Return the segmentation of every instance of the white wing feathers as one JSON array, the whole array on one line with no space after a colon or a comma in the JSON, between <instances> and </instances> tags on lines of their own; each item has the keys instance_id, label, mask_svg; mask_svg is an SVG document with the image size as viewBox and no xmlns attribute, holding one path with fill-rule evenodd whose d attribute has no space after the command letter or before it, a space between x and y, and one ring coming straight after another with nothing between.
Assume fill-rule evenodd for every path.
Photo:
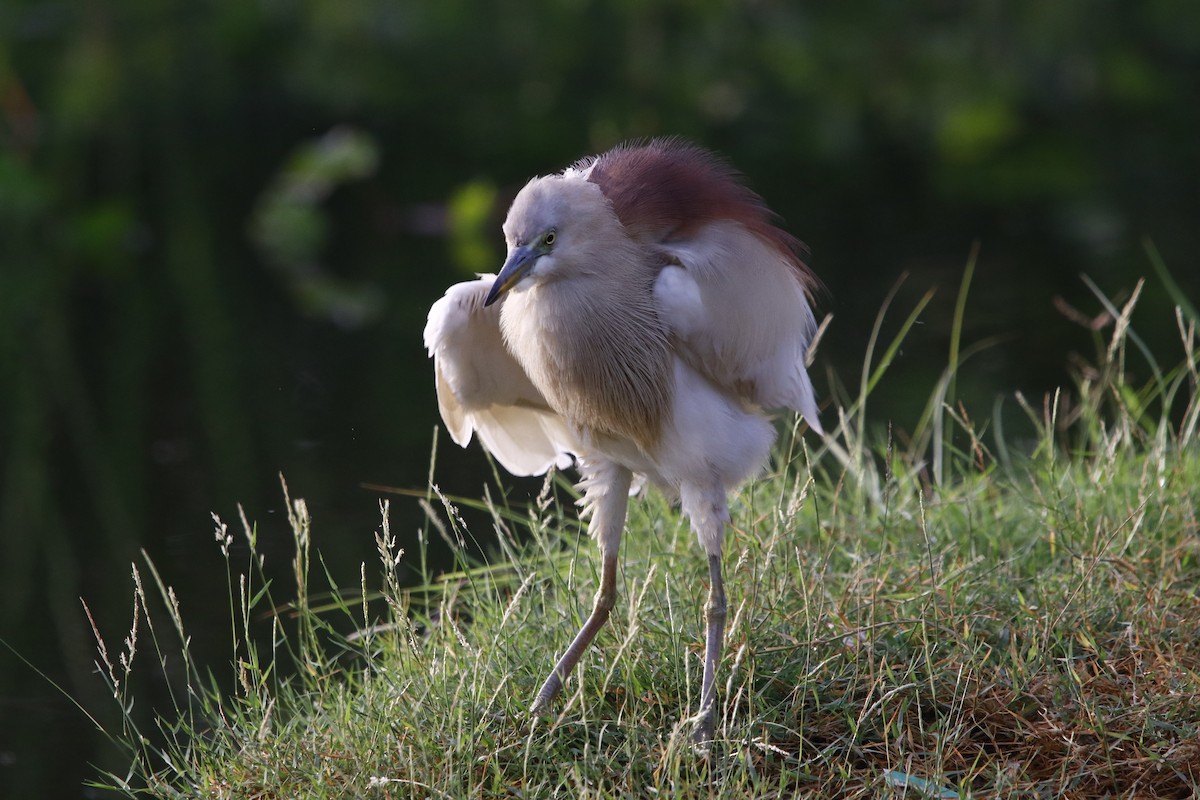
<instances>
[{"instance_id":1,"label":"white wing feathers","mask_svg":"<svg viewBox=\"0 0 1200 800\"><path fill-rule=\"evenodd\" d=\"M817 326L803 288L792 267L774 247L735 221L710 223L685 240L667 241L659 246L677 266L664 267L654 286L660 314L672 333L678 356L717 386L763 408L789 408L801 413L815 432L821 432L813 386L805 368L807 350Z\"/></svg>"},{"instance_id":2,"label":"white wing feathers","mask_svg":"<svg viewBox=\"0 0 1200 800\"><path fill-rule=\"evenodd\" d=\"M546 472L551 466L568 467L579 447L563 421L551 408L504 345L498 320L503 300L485 308L483 302L495 277L487 274L474 281L454 285L431 307L424 333L425 344L434 360L437 395L441 415L454 442L465 447L475 431L490 453L513 475L534 475Z\"/></svg>"}]
</instances>

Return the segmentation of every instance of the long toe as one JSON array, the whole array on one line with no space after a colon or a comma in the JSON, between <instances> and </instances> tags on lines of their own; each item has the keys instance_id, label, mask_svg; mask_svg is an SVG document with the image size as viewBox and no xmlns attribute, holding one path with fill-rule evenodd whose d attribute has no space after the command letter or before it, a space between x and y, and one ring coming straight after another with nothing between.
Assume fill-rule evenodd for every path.
<instances>
[{"instance_id":1,"label":"long toe","mask_svg":"<svg viewBox=\"0 0 1200 800\"><path fill-rule=\"evenodd\" d=\"M530 715L535 717L543 715L548 711L550 704L558 694L562 685L561 680L558 675L556 670L547 679L539 691L530 707L529 711Z\"/></svg>"},{"instance_id":2,"label":"long toe","mask_svg":"<svg viewBox=\"0 0 1200 800\"><path fill-rule=\"evenodd\" d=\"M709 708L701 713L697 721L696 727L693 733L693 743L699 748L706 751L714 738L714 710L711 705Z\"/></svg>"}]
</instances>

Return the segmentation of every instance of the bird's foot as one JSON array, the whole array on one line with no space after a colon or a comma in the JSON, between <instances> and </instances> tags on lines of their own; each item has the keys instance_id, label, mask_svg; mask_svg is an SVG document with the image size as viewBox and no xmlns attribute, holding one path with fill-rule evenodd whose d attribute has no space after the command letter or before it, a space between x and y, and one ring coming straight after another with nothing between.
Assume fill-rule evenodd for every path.
<instances>
[{"instance_id":1,"label":"bird's foot","mask_svg":"<svg viewBox=\"0 0 1200 800\"><path fill-rule=\"evenodd\" d=\"M530 708L529 712L531 716L537 717L546 713L551 703L561 690L562 681L556 668L548 677L541 687Z\"/></svg>"},{"instance_id":2,"label":"bird's foot","mask_svg":"<svg viewBox=\"0 0 1200 800\"><path fill-rule=\"evenodd\" d=\"M707 752L714 737L714 711L713 704L709 704L696 718L696 727L693 733L693 744L700 751Z\"/></svg>"}]
</instances>

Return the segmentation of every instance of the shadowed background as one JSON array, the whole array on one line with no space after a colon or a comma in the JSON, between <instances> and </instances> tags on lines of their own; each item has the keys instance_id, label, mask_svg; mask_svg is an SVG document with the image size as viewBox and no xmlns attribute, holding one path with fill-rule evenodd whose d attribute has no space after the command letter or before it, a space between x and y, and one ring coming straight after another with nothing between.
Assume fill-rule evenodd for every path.
<instances>
[{"instance_id":1,"label":"shadowed background","mask_svg":"<svg viewBox=\"0 0 1200 800\"><path fill-rule=\"evenodd\" d=\"M287 574L290 544L277 473L309 504L325 568L344 586L357 586L360 562L373 560L378 495L363 483L424 487L437 415L429 366L419 338L426 310L450 282L500 267L505 205L525 181L631 137L678 133L726 155L812 251L811 265L827 286L817 314L835 314L812 374L823 398L833 382L856 383L871 324L887 291L909 272L885 336L928 288L939 290L873 403L876 422L911 429L946 359L955 291L974 241L981 247L963 339L998 339L960 373L958 391L978 418L1018 388L1034 399L1066 381L1076 353L1091 354L1092 335L1063 310L1100 311L1081 274L1118 299L1150 277L1134 326L1169 364L1177 358L1170 301L1146 251L1149 241L1193 299L1200 285L1194 254L1200 241L1200 5L1175 1L944 4L843 2L818 11L786 2L624 3L554 0L533 3L301 2L114 0L84 4L8 0L0 11L0 636L47 677L0 647L0 794L78 798L95 765L121 772L122 761L48 677L106 725L118 724L111 698L94 672L94 640L78 598L84 597L112 650L128 630L132 563L144 548L177 592L198 655L223 680L229 671L225 562L213 540L211 511L236 527L238 502L257 523L270 569ZM478 496L490 473L477 448L461 453L442 436L435 479L447 492ZM410 553L420 516L414 501L393 501L393 527ZM166 687L146 658L139 711L148 715ZM489 529L473 530L485 550Z\"/></svg>"}]
</instances>

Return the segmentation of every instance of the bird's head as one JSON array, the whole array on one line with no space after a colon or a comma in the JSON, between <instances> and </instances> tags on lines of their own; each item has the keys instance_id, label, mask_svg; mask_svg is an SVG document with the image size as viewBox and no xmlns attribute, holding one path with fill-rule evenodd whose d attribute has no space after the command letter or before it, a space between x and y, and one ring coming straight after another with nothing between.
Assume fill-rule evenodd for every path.
<instances>
[{"instance_id":1,"label":"bird's head","mask_svg":"<svg viewBox=\"0 0 1200 800\"><path fill-rule=\"evenodd\" d=\"M565 174L536 178L530 181L515 198L503 227L508 250L507 257L485 301L489 306L510 290L588 272L593 260L583 257L592 252L596 239L619 234L620 225L598 186L569 171Z\"/></svg>"}]
</instances>

